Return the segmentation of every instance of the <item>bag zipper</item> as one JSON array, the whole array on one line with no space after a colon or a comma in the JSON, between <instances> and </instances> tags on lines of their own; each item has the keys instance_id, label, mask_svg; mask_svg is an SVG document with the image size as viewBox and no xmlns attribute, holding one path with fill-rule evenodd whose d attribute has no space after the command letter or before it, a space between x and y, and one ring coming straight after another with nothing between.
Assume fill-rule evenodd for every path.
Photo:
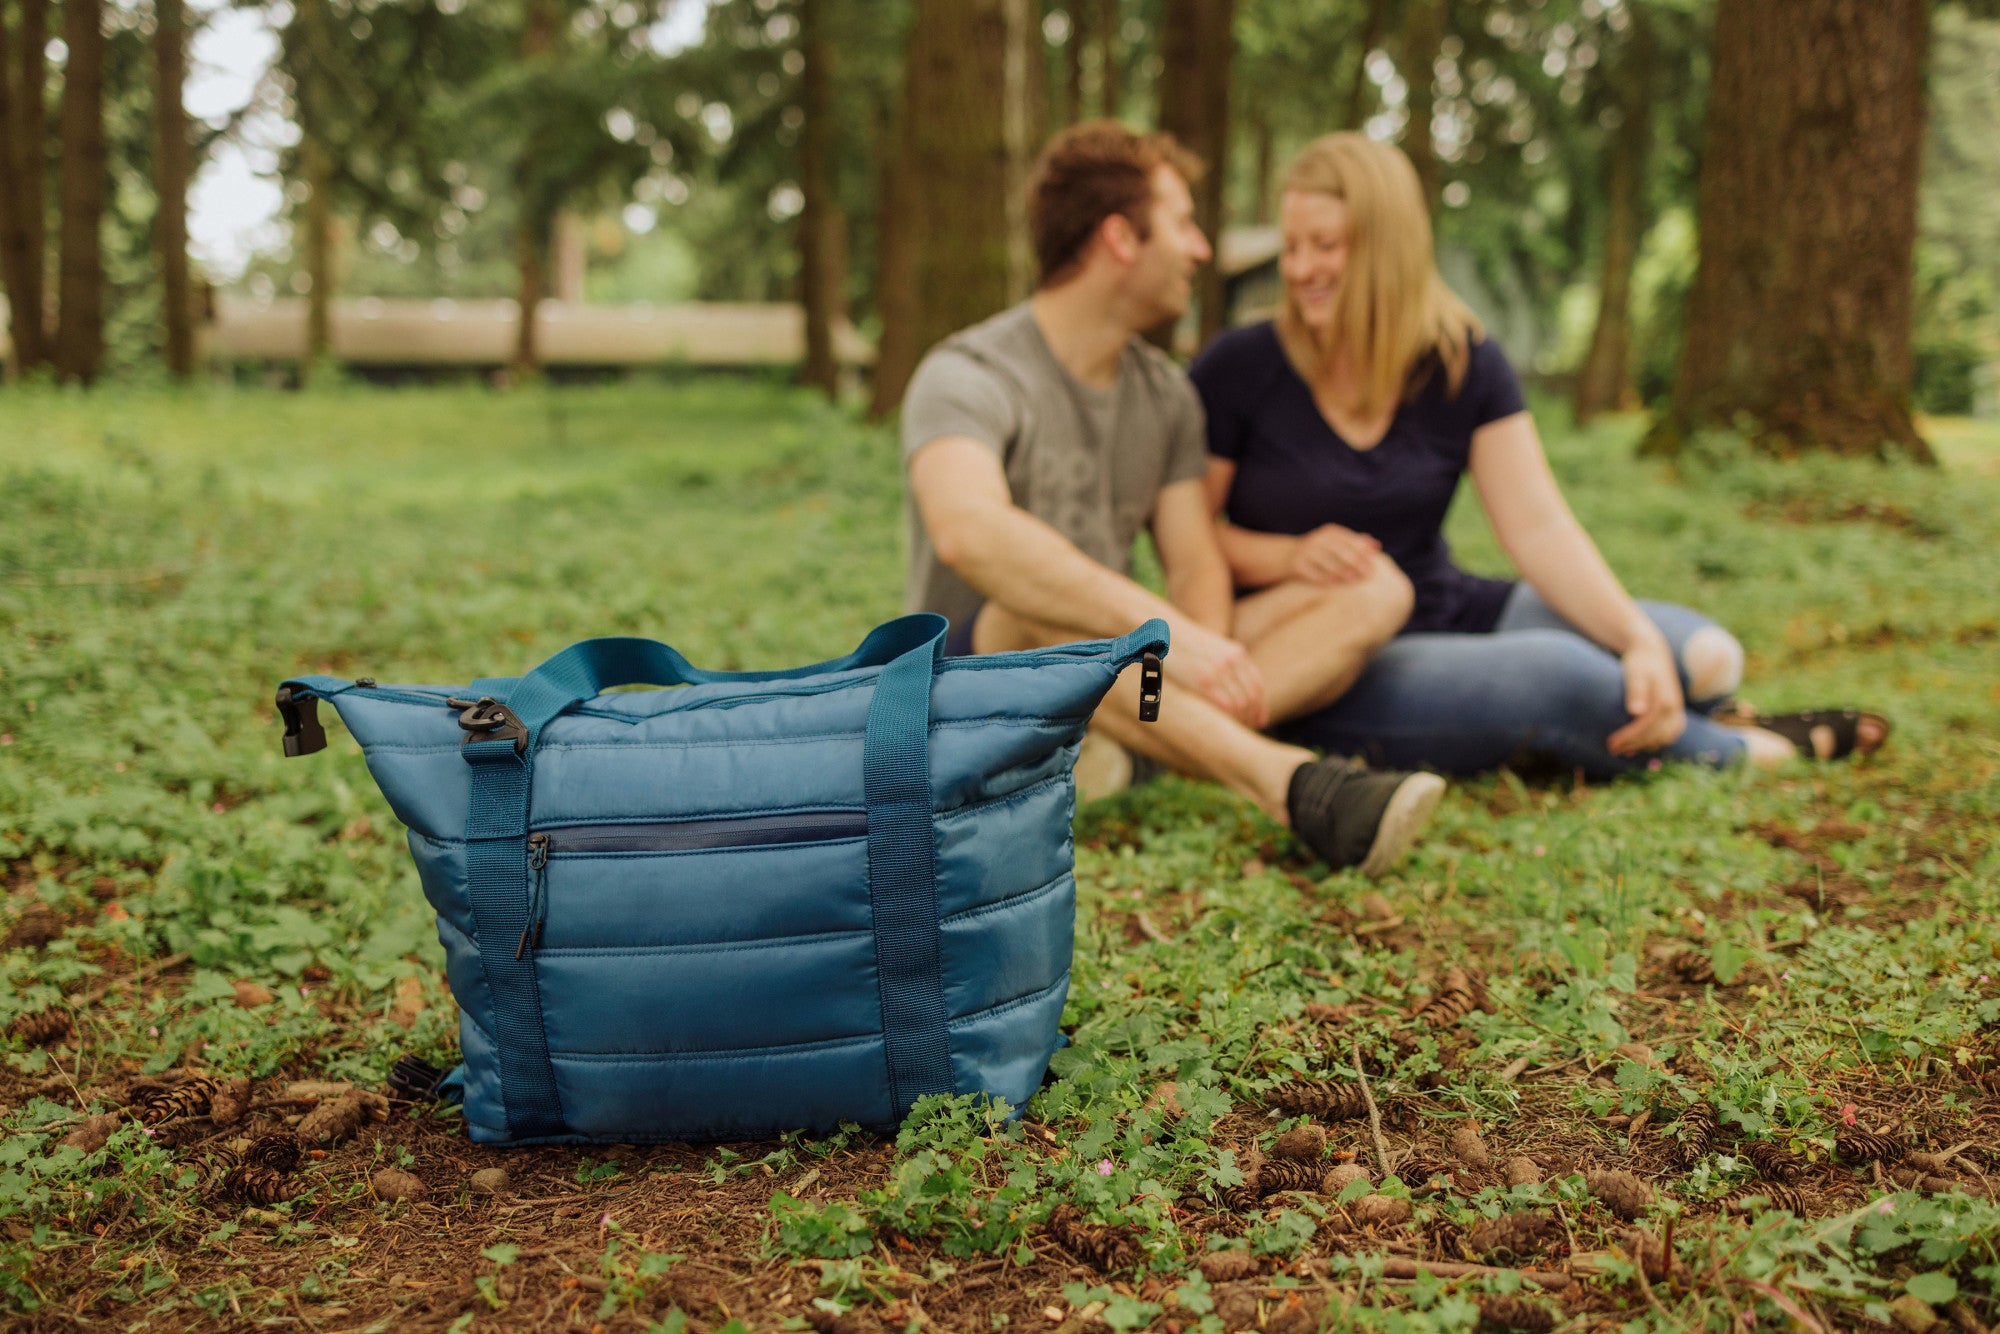
<instances>
[{"instance_id":1,"label":"bag zipper","mask_svg":"<svg viewBox=\"0 0 2000 1334\"><path fill-rule=\"evenodd\" d=\"M666 852L747 847L865 836L867 829L865 810L830 810L672 821L573 826L549 830L531 837L544 839L545 856L597 853Z\"/></svg>"},{"instance_id":2,"label":"bag zipper","mask_svg":"<svg viewBox=\"0 0 2000 1334\"><path fill-rule=\"evenodd\" d=\"M759 816L576 826L533 832L527 838L527 864L532 876L527 921L516 947L516 960L541 947L548 906L547 869L551 855L669 852L742 848L863 837L867 834L866 812L859 809L793 812Z\"/></svg>"}]
</instances>

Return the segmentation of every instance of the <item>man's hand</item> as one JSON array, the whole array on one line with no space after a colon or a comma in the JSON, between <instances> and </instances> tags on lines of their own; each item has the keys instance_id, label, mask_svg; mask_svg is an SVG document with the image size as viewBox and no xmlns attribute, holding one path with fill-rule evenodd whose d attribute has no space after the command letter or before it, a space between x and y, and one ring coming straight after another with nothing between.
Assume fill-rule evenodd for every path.
<instances>
[{"instance_id":1,"label":"man's hand","mask_svg":"<svg viewBox=\"0 0 2000 1334\"><path fill-rule=\"evenodd\" d=\"M1685 702L1673 656L1663 636L1655 630L1636 639L1621 658L1628 712L1632 715L1632 721L1612 734L1606 743L1612 754L1631 755L1656 750L1677 740L1686 728Z\"/></svg>"},{"instance_id":2,"label":"man's hand","mask_svg":"<svg viewBox=\"0 0 2000 1334\"><path fill-rule=\"evenodd\" d=\"M1333 524L1325 524L1296 539L1288 571L1289 577L1314 584L1329 585L1359 581L1370 573L1373 559L1380 553L1380 544L1373 537Z\"/></svg>"},{"instance_id":3,"label":"man's hand","mask_svg":"<svg viewBox=\"0 0 2000 1334\"><path fill-rule=\"evenodd\" d=\"M1268 721L1264 681L1247 648L1239 642L1198 625L1182 623L1173 627L1172 650L1162 663L1165 675L1193 690L1247 726L1260 730Z\"/></svg>"}]
</instances>

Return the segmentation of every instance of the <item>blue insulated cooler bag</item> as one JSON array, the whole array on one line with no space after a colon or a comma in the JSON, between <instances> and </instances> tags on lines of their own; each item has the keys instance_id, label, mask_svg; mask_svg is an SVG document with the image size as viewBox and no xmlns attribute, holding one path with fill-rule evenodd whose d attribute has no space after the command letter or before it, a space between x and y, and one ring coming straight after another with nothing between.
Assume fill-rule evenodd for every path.
<instances>
[{"instance_id":1,"label":"blue insulated cooler bag","mask_svg":"<svg viewBox=\"0 0 2000 1334\"><path fill-rule=\"evenodd\" d=\"M665 644L622 637L581 641L520 678L479 679L464 687L393 687L310 675L285 682L278 694L288 756L324 748L315 700L333 702L402 822L445 949L450 986L460 1006L464 1113L474 1140L490 1143L743 1139L852 1122L891 1126L924 1094L988 1092L1020 1107L1035 1090L1059 1038L1073 938L1072 764L1087 720L1122 668L1145 659L1144 714L1155 711L1166 626L1157 619L1120 638L1010 654L944 659L944 619L926 613L884 623L849 657L784 672L699 671ZM634 683L684 688L605 694Z\"/></svg>"}]
</instances>

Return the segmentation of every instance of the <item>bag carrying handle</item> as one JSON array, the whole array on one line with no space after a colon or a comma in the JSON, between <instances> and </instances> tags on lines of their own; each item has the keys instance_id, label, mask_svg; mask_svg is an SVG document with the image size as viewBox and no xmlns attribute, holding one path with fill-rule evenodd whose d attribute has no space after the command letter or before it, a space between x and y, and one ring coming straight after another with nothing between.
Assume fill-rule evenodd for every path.
<instances>
[{"instance_id":1,"label":"bag carrying handle","mask_svg":"<svg viewBox=\"0 0 2000 1334\"><path fill-rule=\"evenodd\" d=\"M934 613L917 613L892 620L874 629L850 655L786 670L727 672L696 668L677 650L657 641L631 637L604 637L581 641L559 652L522 677L506 691L505 700L527 731L527 749L531 749L542 727L573 704L596 697L607 689L627 685L672 685L793 680L864 667L884 667L913 650L929 647L933 669L941 657L947 621Z\"/></svg>"}]
</instances>

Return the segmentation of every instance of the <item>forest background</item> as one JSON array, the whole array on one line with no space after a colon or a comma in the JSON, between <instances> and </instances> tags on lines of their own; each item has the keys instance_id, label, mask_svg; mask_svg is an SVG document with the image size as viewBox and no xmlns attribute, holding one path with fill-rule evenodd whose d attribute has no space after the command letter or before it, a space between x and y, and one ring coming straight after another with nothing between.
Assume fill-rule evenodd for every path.
<instances>
[{"instance_id":1,"label":"forest background","mask_svg":"<svg viewBox=\"0 0 2000 1334\"><path fill-rule=\"evenodd\" d=\"M1348 126L1403 145L1431 193L1447 266L1527 369L1575 393L1580 418L1612 405L1660 404L1682 425L1757 419L1780 446L1924 452L1906 413L1993 411L2000 314L2000 24L1990 3L1717 5L1711 0L395 0L298 0L236 5L170 0L6 0L0 95L0 266L15 314L10 371L81 380L191 374L207 283L308 301L310 348L323 360L336 297L508 297L536 311L559 267L583 264L582 296L600 303L798 300L805 311L805 381L834 387L833 327L844 315L880 346L868 397L877 416L892 410L917 356L940 334L993 312L1030 284L1019 187L1049 130L1097 114L1173 129L1216 166L1199 200L1210 233L1270 223L1275 171L1310 136ZM188 188L211 156L233 146L283 182L283 224L239 272L204 274L187 261ZM244 106L197 122L182 111L192 33L250 10L277 35L275 59ZM1224 316L1220 271L1209 274L1191 337L1212 335ZM517 372L538 364L535 319L513 337ZM1687 344L1714 350L1710 365L1680 361Z\"/></svg>"}]
</instances>

